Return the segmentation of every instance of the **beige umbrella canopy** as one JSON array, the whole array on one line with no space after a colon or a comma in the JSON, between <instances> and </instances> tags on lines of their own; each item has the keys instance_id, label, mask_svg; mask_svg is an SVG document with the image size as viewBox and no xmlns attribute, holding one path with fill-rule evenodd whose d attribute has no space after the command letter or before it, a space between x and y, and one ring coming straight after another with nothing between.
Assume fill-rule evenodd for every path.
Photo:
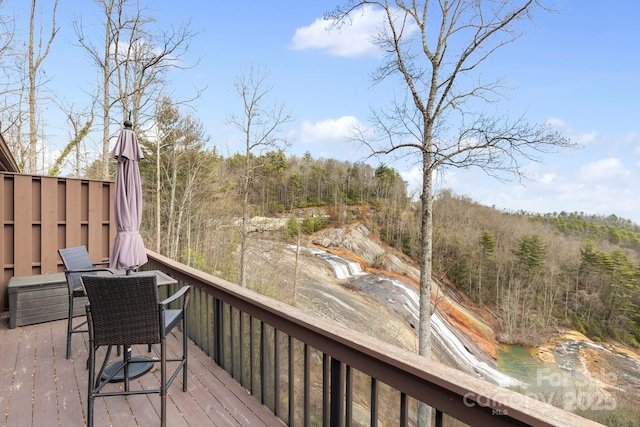
<instances>
[{"instance_id":1,"label":"beige umbrella canopy","mask_svg":"<svg viewBox=\"0 0 640 427\"><path fill-rule=\"evenodd\" d=\"M142 195L140 174L138 164L143 157L136 135L132 128L131 122L125 121L124 126L119 135L111 154L118 161L116 170L114 206L115 221L117 232L110 256L110 263L112 268L128 270L136 270L148 261L143 240L139 232L142 216Z\"/></svg>"}]
</instances>

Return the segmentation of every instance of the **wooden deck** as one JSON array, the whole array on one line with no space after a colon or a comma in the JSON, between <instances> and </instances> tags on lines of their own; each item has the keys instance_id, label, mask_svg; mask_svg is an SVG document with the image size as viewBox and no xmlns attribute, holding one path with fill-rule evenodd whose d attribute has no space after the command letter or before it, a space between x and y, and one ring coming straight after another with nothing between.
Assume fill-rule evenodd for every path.
<instances>
[{"instance_id":1,"label":"wooden deck","mask_svg":"<svg viewBox=\"0 0 640 427\"><path fill-rule=\"evenodd\" d=\"M25 426L56 426L69 427L85 425L87 385L87 347L86 334L75 335L72 344L72 359L65 359L66 332L66 320L57 321L9 329L7 319L3 317L0 321L0 425L8 427ZM190 341L189 345L188 382L188 392L182 392L182 374L178 376L168 391L167 426L284 426L282 422ZM151 395L117 396L96 399L94 418L96 427L105 426L148 426L159 425L160 397L156 393ZM158 372L155 370L131 382L131 387L157 387ZM169 348L181 352L181 342L173 335L169 340ZM141 351L146 352L146 347L142 346Z\"/></svg>"}]
</instances>

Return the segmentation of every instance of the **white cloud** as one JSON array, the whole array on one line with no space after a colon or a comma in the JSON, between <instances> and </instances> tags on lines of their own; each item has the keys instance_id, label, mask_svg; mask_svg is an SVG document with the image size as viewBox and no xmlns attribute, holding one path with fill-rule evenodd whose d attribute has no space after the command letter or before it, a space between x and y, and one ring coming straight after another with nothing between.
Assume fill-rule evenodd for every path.
<instances>
[{"instance_id":1,"label":"white cloud","mask_svg":"<svg viewBox=\"0 0 640 427\"><path fill-rule=\"evenodd\" d=\"M625 183L627 179L632 176L632 172L625 168L620 159L611 157L590 163L585 165L576 171L575 174L576 178L582 182L592 184L608 185Z\"/></svg>"},{"instance_id":2,"label":"white cloud","mask_svg":"<svg viewBox=\"0 0 640 427\"><path fill-rule=\"evenodd\" d=\"M598 141L603 137L596 131L577 133L565 122L561 119L557 118L547 118L547 124L554 128L559 132L564 135L568 137L579 145L588 145Z\"/></svg>"},{"instance_id":3,"label":"white cloud","mask_svg":"<svg viewBox=\"0 0 640 427\"><path fill-rule=\"evenodd\" d=\"M552 183L556 178L557 177L556 174L552 173L544 173L539 179L540 182L543 183Z\"/></svg>"},{"instance_id":4,"label":"white cloud","mask_svg":"<svg viewBox=\"0 0 640 427\"><path fill-rule=\"evenodd\" d=\"M559 132L567 133L571 132L571 129L568 124L561 119L552 117L548 119L547 119L546 123L552 127L556 128Z\"/></svg>"},{"instance_id":5,"label":"white cloud","mask_svg":"<svg viewBox=\"0 0 640 427\"><path fill-rule=\"evenodd\" d=\"M500 181L490 177L478 168L437 170L434 176L435 190L450 189L456 194L469 197L481 204L507 210L544 213L551 212L584 212L588 214L603 215L614 214L640 224L640 215L636 204L640 197L640 162L636 162L636 156L640 154L640 139L637 133L632 132L621 135L609 135L600 131L577 133L560 119L551 118L547 123L585 145L583 149L546 155L542 162L523 165L527 180ZM421 181L420 169L407 167L401 174L411 189L416 189Z\"/></svg>"},{"instance_id":6,"label":"white cloud","mask_svg":"<svg viewBox=\"0 0 640 427\"><path fill-rule=\"evenodd\" d=\"M291 46L295 50L300 50L317 49L325 51L333 56L344 57L357 57L378 56L379 52L376 46L371 43L371 33L367 28L366 22L361 19L358 28L355 25L344 27L340 30L328 30L328 22L319 17L314 23L309 26L296 29Z\"/></svg>"},{"instance_id":7,"label":"white cloud","mask_svg":"<svg viewBox=\"0 0 640 427\"><path fill-rule=\"evenodd\" d=\"M337 119L329 119L313 123L305 120L302 124L298 140L304 144L332 144L344 142L352 136L354 130L360 128L364 127L356 117L352 116L344 116Z\"/></svg>"},{"instance_id":8,"label":"white cloud","mask_svg":"<svg viewBox=\"0 0 640 427\"><path fill-rule=\"evenodd\" d=\"M352 22L335 29L329 30L330 21L318 18L310 25L296 29L295 34L292 39L291 48L297 50L319 49L328 53L333 56L344 57L380 57L380 51L372 42L372 36L378 34L383 23L385 16L381 10L374 10L369 7L361 8L361 13L354 13Z\"/></svg>"},{"instance_id":9,"label":"white cloud","mask_svg":"<svg viewBox=\"0 0 640 427\"><path fill-rule=\"evenodd\" d=\"M581 145L587 145L593 143L597 140L599 136L598 132L592 131L594 132L592 132L577 134L573 137L578 144Z\"/></svg>"}]
</instances>

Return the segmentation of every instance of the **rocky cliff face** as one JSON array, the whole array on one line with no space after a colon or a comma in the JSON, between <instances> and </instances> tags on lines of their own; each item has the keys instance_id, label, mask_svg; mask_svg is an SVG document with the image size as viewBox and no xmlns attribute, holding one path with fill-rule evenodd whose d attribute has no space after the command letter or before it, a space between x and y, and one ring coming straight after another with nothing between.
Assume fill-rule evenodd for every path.
<instances>
[{"instance_id":1,"label":"rocky cliff face","mask_svg":"<svg viewBox=\"0 0 640 427\"><path fill-rule=\"evenodd\" d=\"M354 256L361 261L363 269L370 274L363 277L355 278L343 285L384 307L390 315L399 319L413 331L414 351L417 347L417 333L415 329L418 324L419 314L418 287L419 271L412 262L402 255L371 238L369 230L361 223L351 227L326 230L318 233L312 240L315 245L346 257ZM432 302L436 307L436 311L432 317L433 351L434 358L446 364L501 385L514 385L518 382L497 372L496 358L498 344L493 331L485 322L462 305L460 295L453 289L434 282L432 286Z\"/></svg>"},{"instance_id":2,"label":"rocky cliff face","mask_svg":"<svg viewBox=\"0 0 640 427\"><path fill-rule=\"evenodd\" d=\"M324 230L316 234L298 251L296 276L296 246L261 242L252 251L254 264L258 258L266 264L261 267L255 266L251 270L260 273L261 280L265 281L265 271L278 271L272 282L287 284L281 289L291 289L295 281L295 305L316 315L333 320L364 333L416 352L418 345L417 330L419 311L418 284L419 270L404 257L371 238L369 230L362 224L345 228ZM461 304L455 293L444 290L434 284L433 299L438 311L432 318L434 326L433 356L441 362L502 385L510 385L516 382L499 373L496 362L497 342L490 327Z\"/></svg>"},{"instance_id":3,"label":"rocky cliff face","mask_svg":"<svg viewBox=\"0 0 640 427\"><path fill-rule=\"evenodd\" d=\"M368 229L361 223L349 227L322 230L301 244L300 250L294 245L279 244L269 241L255 241L251 250L254 273L259 282L281 284L277 291L288 293L282 299L288 299L300 308L319 316L333 320L364 333L413 351L417 350L417 299L414 295L417 291L419 271L411 261L372 238ZM464 302L464 298L453 287L434 282L432 299L436 304L437 312L432 318L434 326L433 357L446 364L504 386L517 384L525 389L527 385L517 380L527 380L504 375L497 371L497 354L501 346L495 338L495 333L481 313L469 308ZM555 372L559 369L568 369L591 380L604 392L625 390L640 394L640 361L635 353L593 344L581 337L578 344L566 344L577 339L559 335L551 343L531 352L536 361L538 372ZM567 348L577 350L572 356L576 363L565 368ZM602 376L601 367L606 364L609 375ZM337 257L332 262L325 253Z\"/></svg>"}]
</instances>

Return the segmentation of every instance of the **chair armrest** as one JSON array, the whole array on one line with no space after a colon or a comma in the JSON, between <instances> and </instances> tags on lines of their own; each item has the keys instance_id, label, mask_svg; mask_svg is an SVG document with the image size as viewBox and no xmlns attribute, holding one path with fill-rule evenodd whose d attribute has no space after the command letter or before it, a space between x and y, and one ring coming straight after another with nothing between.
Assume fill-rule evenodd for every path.
<instances>
[{"instance_id":1,"label":"chair armrest","mask_svg":"<svg viewBox=\"0 0 640 427\"><path fill-rule=\"evenodd\" d=\"M118 271L114 269L108 268L91 268L89 269L68 269L64 271L65 273L69 274L82 273L103 272L108 272L112 274L118 274Z\"/></svg>"},{"instance_id":2,"label":"chair armrest","mask_svg":"<svg viewBox=\"0 0 640 427\"><path fill-rule=\"evenodd\" d=\"M183 309L186 309L190 298L191 286L188 285L184 286L172 295L168 297L159 303L160 305L165 306L183 296L184 295Z\"/></svg>"}]
</instances>

